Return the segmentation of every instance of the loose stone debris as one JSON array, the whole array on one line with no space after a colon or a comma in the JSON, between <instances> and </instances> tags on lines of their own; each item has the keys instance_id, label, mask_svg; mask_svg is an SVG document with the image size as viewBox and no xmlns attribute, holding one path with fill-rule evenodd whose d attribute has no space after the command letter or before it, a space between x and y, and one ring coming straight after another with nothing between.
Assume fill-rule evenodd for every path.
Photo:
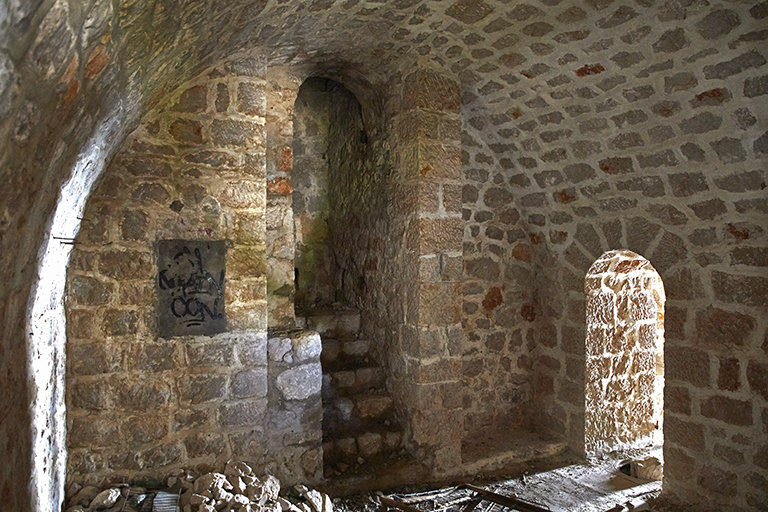
<instances>
[{"instance_id":1,"label":"loose stone debris","mask_svg":"<svg viewBox=\"0 0 768 512\"><path fill-rule=\"evenodd\" d=\"M280 481L272 475L256 476L250 466L243 462L229 461L223 473L214 472L202 474L186 469L168 478L166 490L149 490L143 487L121 484L102 490L92 486L82 487L73 483L68 490L69 497L66 512L289 512L333 512L333 503L328 495L302 485L281 489Z\"/></svg>"}]
</instances>

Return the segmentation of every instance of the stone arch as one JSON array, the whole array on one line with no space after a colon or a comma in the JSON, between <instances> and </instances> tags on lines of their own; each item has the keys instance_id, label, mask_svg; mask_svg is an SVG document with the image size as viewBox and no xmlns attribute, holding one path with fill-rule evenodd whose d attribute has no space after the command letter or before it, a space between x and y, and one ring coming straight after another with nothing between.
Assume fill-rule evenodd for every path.
<instances>
[{"instance_id":1,"label":"stone arch","mask_svg":"<svg viewBox=\"0 0 768 512\"><path fill-rule=\"evenodd\" d=\"M74 165L70 179L63 185L39 254L37 274L28 303L26 323L28 351L38 357L29 357L27 364L28 384L31 396L35 397L30 410L32 430L32 461L30 487L33 510L59 509L63 500L67 458L65 389L66 331L67 322L63 305L66 288L66 270L76 237L81 227L81 217L95 184L117 147L112 141L124 139L126 119L119 113L102 121L85 144Z\"/></svg>"},{"instance_id":2,"label":"stone arch","mask_svg":"<svg viewBox=\"0 0 768 512\"><path fill-rule=\"evenodd\" d=\"M586 311L585 422L585 450L587 454L648 445L663 441L660 437L663 409L663 356L665 291L662 280L649 261L632 251L617 250L604 253L590 268L585 279Z\"/></svg>"},{"instance_id":3,"label":"stone arch","mask_svg":"<svg viewBox=\"0 0 768 512\"><path fill-rule=\"evenodd\" d=\"M558 355L561 366L566 366L565 375L559 374L557 370L541 364L535 368L536 376L543 383L536 391L542 405L537 416L537 425L564 434L574 452L584 450L585 428L585 409L584 382L586 325L585 314L586 309L585 278L589 268L607 252L624 248L637 254L647 255L672 296L676 299L687 299L701 296L701 281L689 264L688 255L692 249L691 243L680 236L681 232L639 215L635 216L610 216L598 222L580 221L572 225L572 234L568 244L562 250L551 244L539 244L536 257L548 271L541 274L537 281L537 291L542 317L554 319L554 327L544 324L542 329L544 342L559 337L564 354ZM673 323L666 341L666 347L679 342L679 331ZM666 367L670 376L677 366L675 359L670 359ZM559 257L553 259L545 250L550 250ZM680 308L672 308L676 315Z\"/></svg>"},{"instance_id":4,"label":"stone arch","mask_svg":"<svg viewBox=\"0 0 768 512\"><path fill-rule=\"evenodd\" d=\"M338 475L358 465L361 456L369 468L401 448L402 430L385 384L386 377L376 336L361 331L361 317L370 318L369 296L379 254L368 240L381 234L375 230L386 214L371 197L371 187L382 174L375 158L381 159L381 133L377 129L382 120L373 103L377 91L362 77L350 78L345 70L322 70L304 78L296 93L293 105L293 155L291 209L293 219L295 284L293 304L297 325L316 330L322 338L323 461L327 475Z\"/></svg>"},{"instance_id":5,"label":"stone arch","mask_svg":"<svg viewBox=\"0 0 768 512\"><path fill-rule=\"evenodd\" d=\"M317 61L311 69L276 66L268 66L266 91L268 108L266 119L267 145L267 271L268 323L270 328L292 327L296 322L302 326L304 320L295 318L294 303L302 303L306 289L296 292L296 284L315 277L300 265L297 272L295 261L306 263L321 254L325 285L321 303L335 300L333 288L340 289L339 283L329 284L328 251L322 248L329 242L328 204L324 205L324 214L304 215L308 202L328 201L328 194L316 194L318 184L309 179L311 173L303 172L302 166L329 166L321 160L327 153L327 134L307 134L302 120L296 118L302 115L299 94L305 84L331 83L352 106L350 126L354 126L345 141L358 146L355 150L366 167L380 169L389 165L388 154L374 162L369 158L373 147L380 149L388 135L384 129L386 115L383 110L382 91L359 71ZM336 181L330 191L343 202L348 203L363 195L367 201L363 209L370 209L370 189L382 186L386 172L359 173L355 178ZM307 163L306 150L319 152L312 164ZM363 194L353 188L368 180ZM310 247L305 247L304 235L314 239ZM329 108L325 104L323 117L328 118ZM346 302L355 303L354 297L345 297ZM340 209L351 210L349 204L344 204ZM387 198L385 194L379 193L376 197ZM301 228L302 214L306 225ZM347 289L354 288L348 281ZM380 182L371 184L372 179Z\"/></svg>"}]
</instances>

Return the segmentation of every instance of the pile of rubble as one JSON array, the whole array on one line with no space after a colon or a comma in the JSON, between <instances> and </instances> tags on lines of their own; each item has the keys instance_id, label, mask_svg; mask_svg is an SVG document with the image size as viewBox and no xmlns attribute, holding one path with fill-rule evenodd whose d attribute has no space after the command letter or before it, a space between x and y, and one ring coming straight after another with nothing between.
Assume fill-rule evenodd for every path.
<instances>
[{"instance_id":1,"label":"pile of rubble","mask_svg":"<svg viewBox=\"0 0 768 512\"><path fill-rule=\"evenodd\" d=\"M333 512L333 505L329 496L301 485L285 489L281 496L281 485L278 479L270 475L259 477L255 476L251 467L244 463L229 461L223 473L212 473L202 474L187 470L167 478L168 489L161 491L152 491L142 487L136 487L125 484L113 486L104 490L91 486L81 488L76 483L68 489L69 498L66 512L278 512Z\"/></svg>"}]
</instances>

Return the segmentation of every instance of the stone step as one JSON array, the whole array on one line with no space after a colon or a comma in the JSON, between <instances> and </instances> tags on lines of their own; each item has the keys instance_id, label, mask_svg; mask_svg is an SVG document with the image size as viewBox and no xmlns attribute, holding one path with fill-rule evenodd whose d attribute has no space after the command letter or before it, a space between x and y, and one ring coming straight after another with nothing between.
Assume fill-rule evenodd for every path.
<instances>
[{"instance_id":1,"label":"stone step","mask_svg":"<svg viewBox=\"0 0 768 512\"><path fill-rule=\"evenodd\" d=\"M323 432L330 438L353 436L365 431L385 427L399 428L391 397L383 392L378 394L363 394L352 397L337 397L323 402Z\"/></svg>"},{"instance_id":2,"label":"stone step","mask_svg":"<svg viewBox=\"0 0 768 512\"><path fill-rule=\"evenodd\" d=\"M385 385L386 375L382 368L375 366L363 366L346 370L336 371L332 373L323 373L323 388L325 391L322 398L331 398L335 396L350 396L368 392L372 390L382 391L385 390Z\"/></svg>"},{"instance_id":3,"label":"stone step","mask_svg":"<svg viewBox=\"0 0 768 512\"><path fill-rule=\"evenodd\" d=\"M366 465L365 461L401 456L404 435L396 416L393 400L386 390L386 373L376 362L370 340L359 338L360 317L358 311L341 311L315 310L302 313L297 310L297 325L320 332L322 341L321 361L323 370L322 399L323 403L323 442L325 471L338 476L348 470L353 473Z\"/></svg>"},{"instance_id":4,"label":"stone step","mask_svg":"<svg viewBox=\"0 0 768 512\"><path fill-rule=\"evenodd\" d=\"M340 340L335 338L325 337L322 342L321 361L325 370L330 371L348 369L363 366L369 366L374 359L371 352L372 343L368 340L364 339L360 339Z\"/></svg>"},{"instance_id":5,"label":"stone step","mask_svg":"<svg viewBox=\"0 0 768 512\"><path fill-rule=\"evenodd\" d=\"M332 336L347 339L351 339L357 336L360 328L360 312L351 308L335 307L325 307L323 308L303 308L296 311L296 323L297 327L315 331L321 334L321 336Z\"/></svg>"},{"instance_id":6,"label":"stone step","mask_svg":"<svg viewBox=\"0 0 768 512\"><path fill-rule=\"evenodd\" d=\"M335 467L339 462L350 465L359 464L362 460L401 450L403 437L402 431L380 429L378 430L366 431L358 435L334 439L324 439L323 444L324 455L327 466Z\"/></svg>"}]
</instances>

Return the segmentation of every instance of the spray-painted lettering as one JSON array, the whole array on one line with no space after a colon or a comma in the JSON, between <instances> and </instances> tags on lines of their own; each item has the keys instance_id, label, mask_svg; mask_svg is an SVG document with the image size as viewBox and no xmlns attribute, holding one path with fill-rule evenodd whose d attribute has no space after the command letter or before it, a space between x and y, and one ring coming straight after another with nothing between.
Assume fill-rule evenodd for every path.
<instances>
[{"instance_id":1,"label":"spray-painted lettering","mask_svg":"<svg viewBox=\"0 0 768 512\"><path fill-rule=\"evenodd\" d=\"M160 297L159 314L161 335L200 334L209 334L223 331L225 326L224 305L224 294L225 272L223 266L223 244L219 242L196 242L164 241L160 243L159 268L157 285Z\"/></svg>"}]
</instances>

